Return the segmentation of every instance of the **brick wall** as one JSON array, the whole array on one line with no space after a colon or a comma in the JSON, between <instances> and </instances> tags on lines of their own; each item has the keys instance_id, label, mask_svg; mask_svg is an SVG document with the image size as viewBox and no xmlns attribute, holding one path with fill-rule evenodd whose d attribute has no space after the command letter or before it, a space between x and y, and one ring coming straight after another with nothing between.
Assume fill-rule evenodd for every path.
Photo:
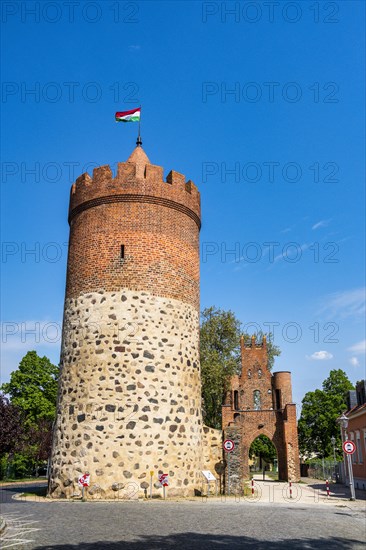
<instances>
[{"instance_id":1,"label":"brick wall","mask_svg":"<svg viewBox=\"0 0 366 550\"><path fill-rule=\"evenodd\" d=\"M199 251L200 199L198 191L191 181L185 183L184 175L171 171L165 183L162 178L163 168L151 164L141 148L137 148L126 163L119 163L117 175L114 179L108 165L94 170L93 179L87 174L82 175L72 187L69 212L70 234L66 298L77 297L82 292L90 292L102 289L112 291L127 287L133 290L146 290L155 295L182 300L199 309ZM124 245L124 259L121 258L121 245Z\"/></svg>"},{"instance_id":2,"label":"brick wall","mask_svg":"<svg viewBox=\"0 0 366 550\"><path fill-rule=\"evenodd\" d=\"M291 375L288 371L282 371L271 374L268 368L267 344L265 337L261 343L256 343L254 336L249 343L241 339L241 358L242 366L241 373L232 377L230 390L226 395L225 402L222 408L222 424L225 438L229 437L231 429L237 434L240 448L240 460L235 460L236 468L241 471L241 480L248 478L249 474L249 451L251 443L261 434L266 435L273 443L277 451L279 470L279 478L283 480L298 480L300 476L296 413L296 405L292 404Z\"/></svg>"}]
</instances>

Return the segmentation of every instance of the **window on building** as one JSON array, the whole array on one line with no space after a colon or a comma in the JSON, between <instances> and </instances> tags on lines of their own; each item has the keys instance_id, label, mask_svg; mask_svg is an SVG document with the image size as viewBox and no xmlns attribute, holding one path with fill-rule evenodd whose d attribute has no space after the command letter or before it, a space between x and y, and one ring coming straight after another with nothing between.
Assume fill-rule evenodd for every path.
<instances>
[{"instance_id":1,"label":"window on building","mask_svg":"<svg viewBox=\"0 0 366 550\"><path fill-rule=\"evenodd\" d=\"M255 390L253 393L253 406L254 410L260 410L261 408L261 395L259 390Z\"/></svg>"},{"instance_id":2,"label":"window on building","mask_svg":"<svg viewBox=\"0 0 366 550\"><path fill-rule=\"evenodd\" d=\"M234 393L234 408L235 410L239 410L239 394L237 390L235 390Z\"/></svg>"},{"instance_id":3,"label":"window on building","mask_svg":"<svg viewBox=\"0 0 366 550\"><path fill-rule=\"evenodd\" d=\"M361 445L360 432L358 431L356 431L356 452L358 456L358 463L362 463L363 461L362 449Z\"/></svg>"},{"instance_id":4,"label":"window on building","mask_svg":"<svg viewBox=\"0 0 366 550\"><path fill-rule=\"evenodd\" d=\"M121 245L120 250L121 258L122 260L125 259L125 246L123 245Z\"/></svg>"}]
</instances>

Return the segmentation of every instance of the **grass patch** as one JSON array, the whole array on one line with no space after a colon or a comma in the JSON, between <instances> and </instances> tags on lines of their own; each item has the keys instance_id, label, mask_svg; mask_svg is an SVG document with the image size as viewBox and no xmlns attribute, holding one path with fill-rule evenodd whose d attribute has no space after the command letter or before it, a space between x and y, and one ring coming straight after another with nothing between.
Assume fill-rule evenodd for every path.
<instances>
[{"instance_id":1,"label":"grass patch","mask_svg":"<svg viewBox=\"0 0 366 550\"><path fill-rule=\"evenodd\" d=\"M38 477L34 477L14 478L5 478L0 481L0 487L2 484L13 483L31 482L40 481L47 481L47 477L45 476L39 476Z\"/></svg>"},{"instance_id":2,"label":"grass patch","mask_svg":"<svg viewBox=\"0 0 366 550\"><path fill-rule=\"evenodd\" d=\"M38 487L40 488L35 488L30 492L23 492L24 497L31 496L46 497L47 493L47 487Z\"/></svg>"}]
</instances>

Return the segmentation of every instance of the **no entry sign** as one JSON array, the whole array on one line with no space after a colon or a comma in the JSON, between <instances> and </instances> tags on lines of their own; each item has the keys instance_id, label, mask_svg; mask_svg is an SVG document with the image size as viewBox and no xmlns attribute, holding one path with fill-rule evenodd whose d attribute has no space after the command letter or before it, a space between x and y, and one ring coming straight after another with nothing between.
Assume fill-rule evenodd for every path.
<instances>
[{"instance_id":1,"label":"no entry sign","mask_svg":"<svg viewBox=\"0 0 366 550\"><path fill-rule=\"evenodd\" d=\"M165 487L169 486L169 479L168 474L159 474L158 477L158 479L160 483L163 487Z\"/></svg>"},{"instance_id":2,"label":"no entry sign","mask_svg":"<svg viewBox=\"0 0 366 550\"><path fill-rule=\"evenodd\" d=\"M352 454L355 452L356 448L356 447L353 441L349 440L345 440L343 444L343 449L346 454Z\"/></svg>"},{"instance_id":3,"label":"no entry sign","mask_svg":"<svg viewBox=\"0 0 366 550\"><path fill-rule=\"evenodd\" d=\"M224 441L223 446L224 450L227 452L232 452L234 450L235 446L234 441L228 439Z\"/></svg>"},{"instance_id":4,"label":"no entry sign","mask_svg":"<svg viewBox=\"0 0 366 550\"><path fill-rule=\"evenodd\" d=\"M80 476L79 475L78 482L79 486L84 487L88 487L90 484L90 475L89 473L85 473Z\"/></svg>"}]
</instances>

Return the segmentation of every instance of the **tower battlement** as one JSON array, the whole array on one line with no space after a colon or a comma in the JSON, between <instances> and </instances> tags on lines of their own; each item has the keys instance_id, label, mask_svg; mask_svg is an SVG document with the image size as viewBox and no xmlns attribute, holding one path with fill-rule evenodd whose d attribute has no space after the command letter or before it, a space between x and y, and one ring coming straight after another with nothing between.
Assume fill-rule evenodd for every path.
<instances>
[{"instance_id":1,"label":"tower battlement","mask_svg":"<svg viewBox=\"0 0 366 550\"><path fill-rule=\"evenodd\" d=\"M194 183L190 180L186 181L186 176L176 171L171 170L164 181L163 167L151 164L147 156L141 147L137 147L126 162L118 162L116 178L114 177L110 166L106 165L94 168L92 178L87 172L77 178L71 189L70 199L69 222L79 213L90 206L96 206L103 197L108 204L125 200L132 201L151 202L154 197L158 205L175 207L183 211L183 210L195 220L200 227L200 194Z\"/></svg>"}]
</instances>

